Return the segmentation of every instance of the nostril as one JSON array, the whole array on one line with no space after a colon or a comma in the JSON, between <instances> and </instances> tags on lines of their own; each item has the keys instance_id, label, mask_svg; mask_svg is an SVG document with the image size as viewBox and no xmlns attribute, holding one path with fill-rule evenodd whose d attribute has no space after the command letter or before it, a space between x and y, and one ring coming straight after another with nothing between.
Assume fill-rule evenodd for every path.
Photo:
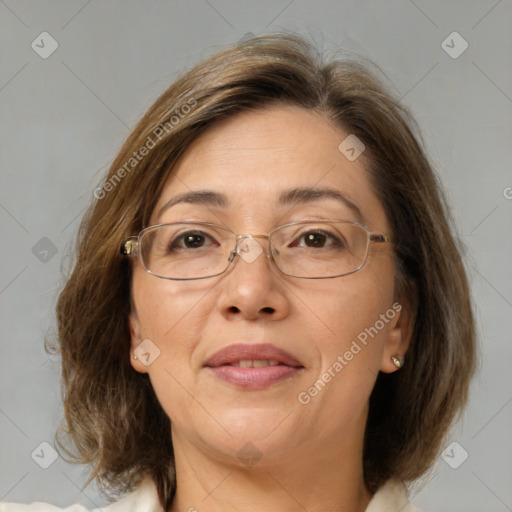
<instances>
[{"instance_id":1,"label":"nostril","mask_svg":"<svg viewBox=\"0 0 512 512\"><path fill-rule=\"evenodd\" d=\"M260 311L267 313L274 313L275 311L275 309L271 307L265 307Z\"/></svg>"},{"instance_id":2,"label":"nostril","mask_svg":"<svg viewBox=\"0 0 512 512\"><path fill-rule=\"evenodd\" d=\"M232 306L229 308L229 312L232 313L238 313L240 312L239 308L236 307L236 306Z\"/></svg>"}]
</instances>

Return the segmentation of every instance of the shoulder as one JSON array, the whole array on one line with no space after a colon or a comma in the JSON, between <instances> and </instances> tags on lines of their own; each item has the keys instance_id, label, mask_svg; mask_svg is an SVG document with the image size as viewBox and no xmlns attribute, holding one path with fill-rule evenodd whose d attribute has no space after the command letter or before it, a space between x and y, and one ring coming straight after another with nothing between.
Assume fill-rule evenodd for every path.
<instances>
[{"instance_id":1,"label":"shoulder","mask_svg":"<svg viewBox=\"0 0 512 512\"><path fill-rule=\"evenodd\" d=\"M95 509L91 512L164 512L158 500L156 488L152 480L148 476L137 488L136 490L112 504L101 509ZM398 480L389 480L375 493L365 512L399 512L421 512L416 507L409 503L406 486ZM60 508L43 502L35 502L31 504L0 503L0 512L90 512L85 507L76 504L66 508Z\"/></svg>"},{"instance_id":2,"label":"shoulder","mask_svg":"<svg viewBox=\"0 0 512 512\"><path fill-rule=\"evenodd\" d=\"M400 480L394 479L390 479L376 492L367 507L366 512L395 512L399 510L402 512L420 512L420 510L409 502L409 500L406 486Z\"/></svg>"},{"instance_id":3,"label":"shoulder","mask_svg":"<svg viewBox=\"0 0 512 512\"><path fill-rule=\"evenodd\" d=\"M96 508L91 512L164 512L159 502L156 488L150 477L146 477L136 489L116 502L102 508ZM35 502L30 504L6 503L1 502L0 505L0 512L90 512L84 506L76 504L70 506L66 508L60 508L50 504L39 502Z\"/></svg>"}]
</instances>

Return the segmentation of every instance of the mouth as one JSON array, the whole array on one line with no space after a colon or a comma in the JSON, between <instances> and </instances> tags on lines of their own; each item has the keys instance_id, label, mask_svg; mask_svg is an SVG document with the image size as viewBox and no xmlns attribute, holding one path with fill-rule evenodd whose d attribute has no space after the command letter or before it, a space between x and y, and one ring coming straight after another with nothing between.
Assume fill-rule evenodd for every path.
<instances>
[{"instance_id":1,"label":"mouth","mask_svg":"<svg viewBox=\"0 0 512 512\"><path fill-rule=\"evenodd\" d=\"M226 347L217 352L205 362L204 367L210 371L217 378L238 388L254 390L264 389L278 383L292 378L304 368L297 359L287 352L270 344L237 344Z\"/></svg>"},{"instance_id":2,"label":"mouth","mask_svg":"<svg viewBox=\"0 0 512 512\"><path fill-rule=\"evenodd\" d=\"M284 364L277 361L271 360L240 360L225 366L231 366L247 368L256 367L260 367L273 366L282 365Z\"/></svg>"}]
</instances>

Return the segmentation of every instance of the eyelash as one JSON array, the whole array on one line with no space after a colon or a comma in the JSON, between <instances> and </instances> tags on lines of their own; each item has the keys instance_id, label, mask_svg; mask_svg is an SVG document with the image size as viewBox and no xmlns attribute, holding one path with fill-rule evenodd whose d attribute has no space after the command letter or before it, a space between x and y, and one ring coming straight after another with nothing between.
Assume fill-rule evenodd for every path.
<instances>
[{"instance_id":1,"label":"eyelash","mask_svg":"<svg viewBox=\"0 0 512 512\"><path fill-rule=\"evenodd\" d=\"M332 233L321 229L309 230L298 234L294 238L289 246L294 247L299 246L301 240L303 240L305 236L313 234L326 236L331 241L331 245L344 247L347 245ZM179 249L189 249L189 248L180 246L186 237L201 236L211 240L215 240L210 235L202 231L196 231L188 231L177 236L173 239L169 245L168 250L173 251ZM299 244L295 245L293 244L299 239Z\"/></svg>"}]
</instances>

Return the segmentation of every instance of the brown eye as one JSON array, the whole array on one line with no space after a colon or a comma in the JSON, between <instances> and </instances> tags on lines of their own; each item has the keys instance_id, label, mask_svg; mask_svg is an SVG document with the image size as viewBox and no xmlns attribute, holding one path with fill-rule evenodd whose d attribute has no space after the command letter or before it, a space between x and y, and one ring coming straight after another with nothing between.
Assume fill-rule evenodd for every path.
<instances>
[{"instance_id":1,"label":"brown eye","mask_svg":"<svg viewBox=\"0 0 512 512\"><path fill-rule=\"evenodd\" d=\"M332 247L330 248L342 248L347 245L333 234L326 231L314 230L316 231L309 231L299 236L295 241L290 244L290 247L324 248Z\"/></svg>"},{"instance_id":2,"label":"brown eye","mask_svg":"<svg viewBox=\"0 0 512 512\"><path fill-rule=\"evenodd\" d=\"M169 245L169 249L170 251L178 249L195 249L210 245L219 245L210 236L205 233L198 231L190 231L180 235L173 239Z\"/></svg>"},{"instance_id":3,"label":"brown eye","mask_svg":"<svg viewBox=\"0 0 512 512\"><path fill-rule=\"evenodd\" d=\"M304 238L305 244L306 246L311 247L315 247L324 246L327 240L327 236L325 234L319 233L308 233Z\"/></svg>"}]
</instances>

